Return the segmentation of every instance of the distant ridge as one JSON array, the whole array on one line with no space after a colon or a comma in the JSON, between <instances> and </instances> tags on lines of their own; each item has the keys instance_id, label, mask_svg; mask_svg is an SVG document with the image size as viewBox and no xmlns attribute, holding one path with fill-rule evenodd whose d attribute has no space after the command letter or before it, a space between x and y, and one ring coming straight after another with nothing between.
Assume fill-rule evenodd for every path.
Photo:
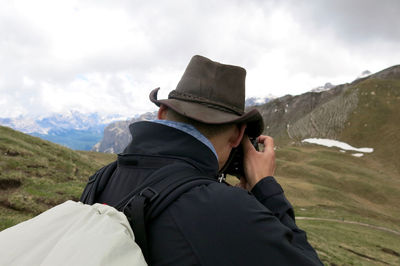
<instances>
[{"instance_id":1,"label":"distant ridge","mask_svg":"<svg viewBox=\"0 0 400 266\"><path fill-rule=\"evenodd\" d=\"M83 113L72 110L65 113L54 114L40 117L32 117L28 115L14 118L0 118L0 125L7 126L19 131L33 135L76 150L90 150L103 136L103 131L107 124L113 121L122 119L122 117L118 115L109 115L103 116L96 113Z\"/></svg>"}]
</instances>

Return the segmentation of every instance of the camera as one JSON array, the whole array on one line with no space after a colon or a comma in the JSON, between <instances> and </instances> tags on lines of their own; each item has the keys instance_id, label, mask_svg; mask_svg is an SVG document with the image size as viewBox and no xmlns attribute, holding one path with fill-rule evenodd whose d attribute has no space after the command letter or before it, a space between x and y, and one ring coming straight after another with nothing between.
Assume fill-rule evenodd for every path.
<instances>
[{"instance_id":1,"label":"camera","mask_svg":"<svg viewBox=\"0 0 400 266\"><path fill-rule=\"evenodd\" d=\"M239 179L245 175L244 172L243 161L244 157L242 145L240 145L236 148L232 149L231 153L227 161L227 162L221 172L222 174L227 175L227 174L235 176ZM252 144L257 151L259 151L258 142L257 143L257 138L249 138Z\"/></svg>"}]
</instances>

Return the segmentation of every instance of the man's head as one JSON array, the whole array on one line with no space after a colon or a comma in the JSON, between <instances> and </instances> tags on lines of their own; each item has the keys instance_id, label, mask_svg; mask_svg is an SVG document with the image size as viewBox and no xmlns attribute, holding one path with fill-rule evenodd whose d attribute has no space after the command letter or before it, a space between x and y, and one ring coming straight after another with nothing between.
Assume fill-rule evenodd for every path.
<instances>
[{"instance_id":1,"label":"man's head","mask_svg":"<svg viewBox=\"0 0 400 266\"><path fill-rule=\"evenodd\" d=\"M179 122L189 124L193 126L207 138L213 145L218 155L219 170L223 167L227 161L230 153L232 149L238 147L243 137L246 126L245 124L233 124L213 125L202 123L184 116L176 112L164 105L161 105L158 112L158 119L163 120L167 120Z\"/></svg>"},{"instance_id":2,"label":"man's head","mask_svg":"<svg viewBox=\"0 0 400 266\"><path fill-rule=\"evenodd\" d=\"M221 145L221 158L225 157L225 152L239 144L244 132L244 128L246 128L246 134L252 137L258 137L262 132L264 127L262 118L258 110L254 109L245 112L245 82L246 70L238 66L228 65L215 62L201 56L194 56L191 60L175 90L171 91L167 99L159 100L157 98L158 89L153 90L150 95L150 100L160 107L159 116L160 119L166 119L188 123L193 125L208 138L209 138L214 145L218 153ZM223 137L228 139L222 142ZM223 148L223 142L227 148ZM240 138L238 142L235 137Z\"/></svg>"}]
</instances>

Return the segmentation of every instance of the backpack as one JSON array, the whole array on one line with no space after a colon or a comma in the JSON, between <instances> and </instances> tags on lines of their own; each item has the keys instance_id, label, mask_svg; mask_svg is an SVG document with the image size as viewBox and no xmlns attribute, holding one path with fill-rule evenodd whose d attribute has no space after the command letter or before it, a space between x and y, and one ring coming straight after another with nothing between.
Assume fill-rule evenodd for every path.
<instances>
[{"instance_id":1,"label":"backpack","mask_svg":"<svg viewBox=\"0 0 400 266\"><path fill-rule=\"evenodd\" d=\"M140 248L135 242L134 235L124 214L112 207L100 204L86 205L80 202L66 201L29 220L16 225L0 232L0 265L8 266L15 265L21 266L26 265L59 266L82 265L108 265L112 266L139 265L147 265Z\"/></svg>"},{"instance_id":2,"label":"backpack","mask_svg":"<svg viewBox=\"0 0 400 266\"><path fill-rule=\"evenodd\" d=\"M135 241L140 247L147 262L149 261L149 253L146 229L146 225L160 214L174 201L187 191L197 186L218 182L217 180L209 177L202 176L200 171L191 165L183 161L177 160L173 163L160 168L152 173L145 181L127 195L118 203L114 207L125 214L130 224L135 236ZM119 164L129 164L130 160L129 155L125 154L123 156L119 155L118 161L112 163L101 169L89 179L88 183L83 192L80 201L87 204L94 204L99 194L104 188Z\"/></svg>"}]
</instances>

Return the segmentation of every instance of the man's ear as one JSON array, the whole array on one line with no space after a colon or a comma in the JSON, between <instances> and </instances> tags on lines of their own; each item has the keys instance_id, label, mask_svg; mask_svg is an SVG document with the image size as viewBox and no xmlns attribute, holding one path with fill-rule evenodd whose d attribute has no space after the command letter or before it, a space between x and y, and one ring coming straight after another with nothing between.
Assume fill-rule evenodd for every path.
<instances>
[{"instance_id":1,"label":"man's ear","mask_svg":"<svg viewBox=\"0 0 400 266\"><path fill-rule=\"evenodd\" d=\"M232 147L233 148L234 148L238 147L241 142L244 135L245 130L247 125L245 124L238 124L240 125L236 125L235 128L234 133L230 139L230 143Z\"/></svg>"},{"instance_id":2,"label":"man's ear","mask_svg":"<svg viewBox=\"0 0 400 266\"><path fill-rule=\"evenodd\" d=\"M168 109L165 105L161 104L158 111L157 118L160 120L166 120L166 114L167 116Z\"/></svg>"}]
</instances>

